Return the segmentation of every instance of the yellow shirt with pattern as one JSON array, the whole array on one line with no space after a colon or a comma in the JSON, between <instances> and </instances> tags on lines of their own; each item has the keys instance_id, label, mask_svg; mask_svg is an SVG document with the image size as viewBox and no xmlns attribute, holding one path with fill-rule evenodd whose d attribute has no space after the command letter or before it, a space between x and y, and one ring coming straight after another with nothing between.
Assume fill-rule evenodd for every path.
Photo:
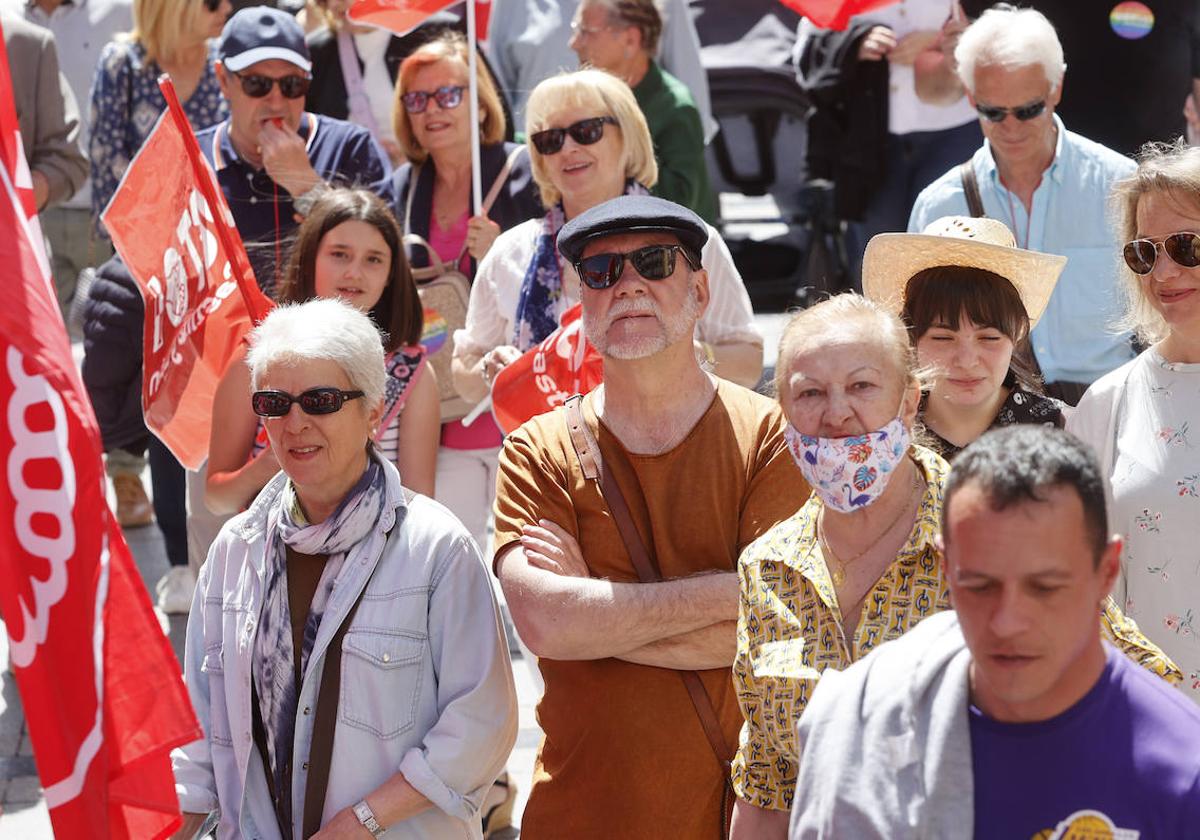
<instances>
[{"instance_id":1,"label":"yellow shirt with pattern","mask_svg":"<svg viewBox=\"0 0 1200 840\"><path fill-rule=\"evenodd\" d=\"M732 771L733 788L739 798L762 809L789 810L793 799L797 773L796 725L824 669L844 669L882 643L902 635L926 617L950 608L947 584L933 539L941 527L942 493L950 465L933 451L914 445L911 454L925 478L925 492L907 542L867 596L858 625L850 637L845 636L836 594L817 540L815 526L821 502L814 494L794 516L775 526L745 549L739 561L740 600L734 680L744 722ZM1172 661L1108 600L1101 616L1102 634L1142 666L1174 683L1183 677Z\"/></svg>"}]
</instances>

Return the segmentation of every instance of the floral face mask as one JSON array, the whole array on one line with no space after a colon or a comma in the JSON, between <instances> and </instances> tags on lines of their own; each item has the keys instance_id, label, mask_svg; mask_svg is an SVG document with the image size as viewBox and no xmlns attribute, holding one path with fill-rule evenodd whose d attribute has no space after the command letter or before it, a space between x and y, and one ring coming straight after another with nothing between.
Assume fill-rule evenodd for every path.
<instances>
[{"instance_id":1,"label":"floral face mask","mask_svg":"<svg viewBox=\"0 0 1200 840\"><path fill-rule=\"evenodd\" d=\"M837 438L818 437L802 434L789 424L785 431L785 437L790 451L806 480L826 505L836 511L847 513L867 506L878 499L909 448L910 433L898 415L881 429L862 435Z\"/></svg>"}]
</instances>

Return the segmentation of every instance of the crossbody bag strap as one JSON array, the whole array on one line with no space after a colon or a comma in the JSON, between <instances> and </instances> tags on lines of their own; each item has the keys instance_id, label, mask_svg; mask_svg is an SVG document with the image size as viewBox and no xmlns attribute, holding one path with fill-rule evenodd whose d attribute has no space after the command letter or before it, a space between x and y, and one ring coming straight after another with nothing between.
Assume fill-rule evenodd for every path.
<instances>
[{"instance_id":1,"label":"crossbody bag strap","mask_svg":"<svg viewBox=\"0 0 1200 840\"><path fill-rule=\"evenodd\" d=\"M598 480L602 496L610 510L619 533L641 582L646 583L662 582L662 576L657 564L650 555L636 527L623 494L612 473L604 467L598 444L582 417L582 396L576 395L566 400L566 415L571 438L585 476L592 480ZM679 674L684 683L703 729L728 784L732 753L727 744L711 699L696 671L679 670Z\"/></svg>"},{"instance_id":2,"label":"crossbody bag strap","mask_svg":"<svg viewBox=\"0 0 1200 840\"><path fill-rule=\"evenodd\" d=\"M493 182L481 205L480 215L487 216L505 183L518 157L527 149L522 145L513 149L508 156L504 165ZM457 266L468 252L465 242L453 264Z\"/></svg>"},{"instance_id":3,"label":"crossbody bag strap","mask_svg":"<svg viewBox=\"0 0 1200 840\"><path fill-rule=\"evenodd\" d=\"M959 173L970 215L975 218L980 218L985 216L979 185L971 159L959 165Z\"/></svg>"}]
</instances>

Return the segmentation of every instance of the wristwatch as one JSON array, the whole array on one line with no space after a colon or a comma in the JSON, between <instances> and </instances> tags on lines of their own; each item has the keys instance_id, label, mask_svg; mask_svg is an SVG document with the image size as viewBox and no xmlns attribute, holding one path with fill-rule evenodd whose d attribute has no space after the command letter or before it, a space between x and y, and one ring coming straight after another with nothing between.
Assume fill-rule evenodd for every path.
<instances>
[{"instance_id":1,"label":"wristwatch","mask_svg":"<svg viewBox=\"0 0 1200 840\"><path fill-rule=\"evenodd\" d=\"M384 834L385 830L378 822L371 808L365 800L362 800L353 806L352 810L362 825L375 837L380 837Z\"/></svg>"},{"instance_id":2,"label":"wristwatch","mask_svg":"<svg viewBox=\"0 0 1200 840\"><path fill-rule=\"evenodd\" d=\"M330 187L326 182L319 182L302 194L294 198L293 203L293 207L296 213L303 217L307 217L311 211L316 201L329 191Z\"/></svg>"}]
</instances>

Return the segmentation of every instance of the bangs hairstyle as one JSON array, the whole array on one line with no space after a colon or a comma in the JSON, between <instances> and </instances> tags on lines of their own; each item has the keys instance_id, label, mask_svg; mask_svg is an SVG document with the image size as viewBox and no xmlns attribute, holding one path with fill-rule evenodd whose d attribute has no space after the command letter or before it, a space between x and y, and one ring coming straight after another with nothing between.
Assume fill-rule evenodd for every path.
<instances>
[{"instance_id":1,"label":"bangs hairstyle","mask_svg":"<svg viewBox=\"0 0 1200 840\"><path fill-rule=\"evenodd\" d=\"M1152 193L1164 198L1183 215L1191 219L1191 224L1181 223L1181 230L1200 232L1200 182L1200 147L1189 146L1182 137L1171 143L1147 143L1138 155L1138 165L1133 174L1114 183L1110 198L1122 245L1137 238L1137 207L1142 197ZM1167 323L1144 292L1146 279L1133 273L1118 252L1118 268L1122 281L1125 313L1114 328L1133 331L1144 344L1149 345L1165 338L1169 331ZM1158 259L1170 259L1163 254Z\"/></svg>"},{"instance_id":2,"label":"bangs hairstyle","mask_svg":"<svg viewBox=\"0 0 1200 840\"><path fill-rule=\"evenodd\" d=\"M610 25L636 28L641 38L642 49L653 59L657 54L663 26L662 17L656 0L585 0L586 3L606 10Z\"/></svg>"},{"instance_id":3,"label":"bangs hairstyle","mask_svg":"<svg viewBox=\"0 0 1200 840\"><path fill-rule=\"evenodd\" d=\"M406 157L413 164L423 163L428 157L428 153L415 139L410 116L402 102L403 96L412 89L413 78L420 69L442 62L452 62L461 67L461 84L466 88L469 83L469 58L466 37L455 31L446 31L419 47L402 62L397 78L393 110L393 130ZM476 64L479 113L482 118L480 129L480 142L484 145L494 145L505 140L507 124L496 83L484 62L480 59ZM469 109L469 93L464 90L462 103L457 107Z\"/></svg>"},{"instance_id":4,"label":"bangs hairstyle","mask_svg":"<svg viewBox=\"0 0 1200 840\"><path fill-rule=\"evenodd\" d=\"M658 181L658 168L647 123L629 86L623 81L604 71L590 68L557 75L543 81L534 88L526 104L526 137L548 128L565 128L565 125L552 125L551 120L563 109L577 109L588 112L591 117L611 116L618 122L625 176L650 189ZM554 207L563 196L550 180L544 158L530 141L529 148L532 172L539 189L543 207ZM605 131L612 130L613 126L606 126Z\"/></svg>"},{"instance_id":5,"label":"bangs hairstyle","mask_svg":"<svg viewBox=\"0 0 1200 840\"><path fill-rule=\"evenodd\" d=\"M1008 70L1031 65L1040 65L1052 91L1058 89L1062 82L1066 67L1063 50L1054 27L1042 13L1030 8L1018 9L1005 3L999 3L986 11L963 31L954 53L960 78L966 88L974 96L976 68L980 65L998 65Z\"/></svg>"},{"instance_id":6,"label":"bangs hairstyle","mask_svg":"<svg viewBox=\"0 0 1200 840\"><path fill-rule=\"evenodd\" d=\"M299 304L280 304L249 334L250 346L245 361L250 370L252 390L259 390L264 374L275 365L298 366L317 360L333 361L345 372L353 388L365 392L364 406L377 406L384 397L387 376L382 346L378 329L366 315L340 299L318 299Z\"/></svg>"},{"instance_id":7,"label":"bangs hairstyle","mask_svg":"<svg viewBox=\"0 0 1200 840\"><path fill-rule=\"evenodd\" d=\"M959 330L963 317L978 326L996 329L1013 342L1014 350L1009 367L1010 372L1021 387L1039 393L1043 390L1038 377L1026 358L1030 328L1028 313L1015 286L1005 277L983 269L963 266L944 266L926 269L916 274L907 282L901 316L906 325L913 347L930 328L943 325L952 330Z\"/></svg>"},{"instance_id":8,"label":"bangs hairstyle","mask_svg":"<svg viewBox=\"0 0 1200 840\"><path fill-rule=\"evenodd\" d=\"M146 60L160 64L172 62L183 48L196 39L194 34L201 30L200 22L206 11L203 3L198 0L134 0L132 7L133 29L123 38L141 46L146 51Z\"/></svg>"},{"instance_id":9,"label":"bangs hairstyle","mask_svg":"<svg viewBox=\"0 0 1200 840\"><path fill-rule=\"evenodd\" d=\"M297 232L278 293L278 301L287 304L298 304L316 298L315 279L315 264L321 242L328 232L347 221L361 221L379 231L391 252L388 281L378 302L367 314L384 333L383 348L388 354L403 346L411 346L420 342L423 326L423 309L404 250L399 226L389 209L374 193L362 189L332 188L319 198Z\"/></svg>"},{"instance_id":10,"label":"bangs hairstyle","mask_svg":"<svg viewBox=\"0 0 1200 840\"><path fill-rule=\"evenodd\" d=\"M882 338L886 350L895 364L897 373L902 377L905 388L924 385L924 375L919 367L915 350L909 339L908 333L900 318L878 304L854 292L837 295L794 314L781 333L774 383L775 396L782 401L790 366L790 359L799 340L812 341L854 330L865 338Z\"/></svg>"}]
</instances>

